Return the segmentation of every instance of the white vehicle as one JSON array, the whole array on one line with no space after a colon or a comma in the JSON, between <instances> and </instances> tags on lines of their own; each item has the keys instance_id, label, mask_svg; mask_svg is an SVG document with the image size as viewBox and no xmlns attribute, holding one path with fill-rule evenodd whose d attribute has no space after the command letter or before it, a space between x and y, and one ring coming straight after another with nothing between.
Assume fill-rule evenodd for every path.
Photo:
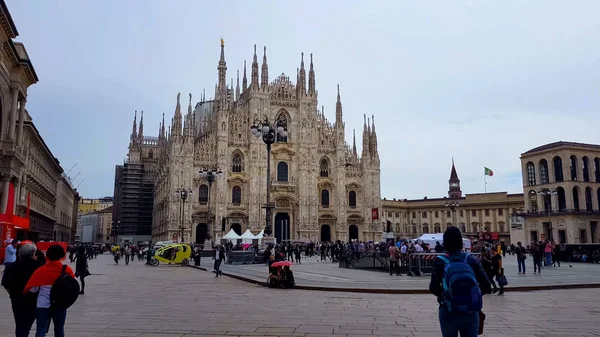
<instances>
[{"instance_id":1,"label":"white vehicle","mask_svg":"<svg viewBox=\"0 0 600 337\"><path fill-rule=\"evenodd\" d=\"M155 243L153 247L154 249L158 249L163 247L175 244L174 242L170 241L160 241L156 243Z\"/></svg>"}]
</instances>

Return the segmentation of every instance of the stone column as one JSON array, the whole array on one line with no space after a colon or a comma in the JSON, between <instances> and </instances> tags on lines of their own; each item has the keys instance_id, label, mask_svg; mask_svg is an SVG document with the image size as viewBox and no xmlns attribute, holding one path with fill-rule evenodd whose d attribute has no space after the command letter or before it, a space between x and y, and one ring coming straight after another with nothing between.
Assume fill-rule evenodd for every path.
<instances>
[{"instance_id":1,"label":"stone column","mask_svg":"<svg viewBox=\"0 0 600 337\"><path fill-rule=\"evenodd\" d=\"M558 211L558 193L552 193L551 196L551 209L554 211Z\"/></svg>"},{"instance_id":2,"label":"stone column","mask_svg":"<svg viewBox=\"0 0 600 337\"><path fill-rule=\"evenodd\" d=\"M27 101L24 97L21 101L20 106L18 123L17 130L17 146L21 147L22 145L23 131L23 127L25 116L25 106Z\"/></svg>"},{"instance_id":3,"label":"stone column","mask_svg":"<svg viewBox=\"0 0 600 337\"><path fill-rule=\"evenodd\" d=\"M537 201L538 212L544 211L548 211L546 209L546 206L544 202L544 194L542 193L536 193Z\"/></svg>"},{"instance_id":4,"label":"stone column","mask_svg":"<svg viewBox=\"0 0 600 337\"><path fill-rule=\"evenodd\" d=\"M15 177L14 182L14 197L13 214L16 214L17 206L18 202L20 201L20 197L21 183L19 179Z\"/></svg>"},{"instance_id":5,"label":"stone column","mask_svg":"<svg viewBox=\"0 0 600 337\"><path fill-rule=\"evenodd\" d=\"M14 141L15 139L15 132L17 115L18 93L19 95L18 87L14 86L11 86L12 99L12 103L10 113L10 118L8 126L8 140Z\"/></svg>"},{"instance_id":6,"label":"stone column","mask_svg":"<svg viewBox=\"0 0 600 337\"><path fill-rule=\"evenodd\" d=\"M5 214L6 214L6 210L8 203L9 186L10 182L10 177L8 176L4 176L1 178L2 182L2 190L0 196L0 213Z\"/></svg>"}]
</instances>

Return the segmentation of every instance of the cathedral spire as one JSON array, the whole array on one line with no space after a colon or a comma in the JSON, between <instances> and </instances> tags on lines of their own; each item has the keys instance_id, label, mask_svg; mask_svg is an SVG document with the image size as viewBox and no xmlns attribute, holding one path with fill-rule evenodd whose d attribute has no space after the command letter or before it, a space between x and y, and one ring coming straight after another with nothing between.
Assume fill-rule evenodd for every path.
<instances>
[{"instance_id":1,"label":"cathedral spire","mask_svg":"<svg viewBox=\"0 0 600 337\"><path fill-rule=\"evenodd\" d=\"M245 92L247 88L247 83L246 66L246 60L244 60L243 77L242 88L242 92Z\"/></svg>"},{"instance_id":2,"label":"cathedral spire","mask_svg":"<svg viewBox=\"0 0 600 337\"><path fill-rule=\"evenodd\" d=\"M268 69L266 51L266 46L264 46L263 63L262 62L261 75L261 88L263 88L263 90L266 90L268 85Z\"/></svg>"},{"instance_id":3,"label":"cathedral spire","mask_svg":"<svg viewBox=\"0 0 600 337\"><path fill-rule=\"evenodd\" d=\"M141 112L141 115L139 129L138 135L139 139L139 143L142 144L143 138L143 109Z\"/></svg>"},{"instance_id":4,"label":"cathedral spire","mask_svg":"<svg viewBox=\"0 0 600 337\"><path fill-rule=\"evenodd\" d=\"M369 138L370 136L367 123L367 118L365 113L364 116L364 123L362 139L362 151L361 158L364 159L368 158L369 150Z\"/></svg>"},{"instance_id":5,"label":"cathedral spire","mask_svg":"<svg viewBox=\"0 0 600 337\"><path fill-rule=\"evenodd\" d=\"M240 83L239 70L237 70L236 88L235 95L235 100L238 101L240 97Z\"/></svg>"},{"instance_id":6,"label":"cathedral spire","mask_svg":"<svg viewBox=\"0 0 600 337\"><path fill-rule=\"evenodd\" d=\"M353 139L352 156L355 161L357 158L357 153L356 140L355 129L353 129Z\"/></svg>"},{"instance_id":7,"label":"cathedral spire","mask_svg":"<svg viewBox=\"0 0 600 337\"><path fill-rule=\"evenodd\" d=\"M314 70L312 52L310 55L310 66L309 70L308 89L308 95L314 95L315 93L315 75Z\"/></svg>"},{"instance_id":8,"label":"cathedral spire","mask_svg":"<svg viewBox=\"0 0 600 337\"><path fill-rule=\"evenodd\" d=\"M340 94L339 83L337 86L337 92L336 111L336 124L338 123L341 125L343 117L342 110L342 106Z\"/></svg>"},{"instance_id":9,"label":"cathedral spire","mask_svg":"<svg viewBox=\"0 0 600 337\"><path fill-rule=\"evenodd\" d=\"M372 124L371 133L371 137L370 142L371 140L372 155L374 156L378 156L378 146L377 137L375 129L374 115L372 115L372 119L371 120Z\"/></svg>"},{"instance_id":10,"label":"cathedral spire","mask_svg":"<svg viewBox=\"0 0 600 337\"><path fill-rule=\"evenodd\" d=\"M133 128L131 136L132 139L137 137L137 110L135 110L134 115Z\"/></svg>"},{"instance_id":11,"label":"cathedral spire","mask_svg":"<svg viewBox=\"0 0 600 337\"><path fill-rule=\"evenodd\" d=\"M192 95L193 94L189 93L189 98L188 111L185 117L185 122L183 136L184 134L184 137L188 138L193 136L193 126L192 105Z\"/></svg>"},{"instance_id":12,"label":"cathedral spire","mask_svg":"<svg viewBox=\"0 0 600 337\"><path fill-rule=\"evenodd\" d=\"M218 69L218 73L219 79L218 86L220 90L224 90L226 86L226 72L227 68L225 60L224 49L224 41L222 37L221 40L221 49L220 58L217 69Z\"/></svg>"},{"instance_id":13,"label":"cathedral spire","mask_svg":"<svg viewBox=\"0 0 600 337\"><path fill-rule=\"evenodd\" d=\"M306 95L306 74L304 64L304 62L303 58L304 54L302 51L301 56L301 63L299 73L299 82L297 85L299 95L297 96L302 97Z\"/></svg>"},{"instance_id":14,"label":"cathedral spire","mask_svg":"<svg viewBox=\"0 0 600 337\"><path fill-rule=\"evenodd\" d=\"M165 130L165 123L164 119L165 115L163 111L162 118L161 130L160 133L163 139L166 137Z\"/></svg>"},{"instance_id":15,"label":"cathedral spire","mask_svg":"<svg viewBox=\"0 0 600 337\"><path fill-rule=\"evenodd\" d=\"M182 133L182 117L180 103L180 98L181 94L179 93L178 92L176 107L174 117L173 119L171 132L173 137L180 136Z\"/></svg>"},{"instance_id":16,"label":"cathedral spire","mask_svg":"<svg viewBox=\"0 0 600 337\"><path fill-rule=\"evenodd\" d=\"M252 67L251 74L251 88L254 89L258 88L259 83L258 80L258 66L256 50L256 45L254 45L254 51Z\"/></svg>"}]
</instances>

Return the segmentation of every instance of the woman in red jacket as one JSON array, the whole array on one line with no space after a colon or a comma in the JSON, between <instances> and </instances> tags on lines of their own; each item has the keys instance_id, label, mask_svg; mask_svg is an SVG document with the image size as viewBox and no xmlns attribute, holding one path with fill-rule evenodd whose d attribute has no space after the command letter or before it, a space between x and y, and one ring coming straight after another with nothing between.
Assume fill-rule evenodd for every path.
<instances>
[{"instance_id":1,"label":"woman in red jacket","mask_svg":"<svg viewBox=\"0 0 600 337\"><path fill-rule=\"evenodd\" d=\"M66 319L66 309L50 308L50 293L52 286L61 274L63 265L61 261L66 255L64 249L59 245L51 245L46 252L47 262L33 273L24 289L24 293L29 292L38 293L36 315L36 332L35 337L45 337L51 320L54 322L54 332L56 337L64 337L64 327ZM74 278L74 273L70 267L66 265L66 273Z\"/></svg>"}]
</instances>

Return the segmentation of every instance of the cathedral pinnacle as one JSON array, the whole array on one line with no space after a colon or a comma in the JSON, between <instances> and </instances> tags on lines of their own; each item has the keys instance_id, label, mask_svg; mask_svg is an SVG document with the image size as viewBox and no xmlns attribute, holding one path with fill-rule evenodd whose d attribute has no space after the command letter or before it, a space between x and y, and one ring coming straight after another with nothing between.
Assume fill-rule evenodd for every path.
<instances>
[{"instance_id":1,"label":"cathedral pinnacle","mask_svg":"<svg viewBox=\"0 0 600 337\"><path fill-rule=\"evenodd\" d=\"M247 87L247 83L246 66L246 60L244 60L243 77L242 88L243 92L246 91Z\"/></svg>"},{"instance_id":2,"label":"cathedral pinnacle","mask_svg":"<svg viewBox=\"0 0 600 337\"><path fill-rule=\"evenodd\" d=\"M137 110L135 110L134 115L133 128L132 133L132 137L136 137L137 135Z\"/></svg>"},{"instance_id":3,"label":"cathedral pinnacle","mask_svg":"<svg viewBox=\"0 0 600 337\"><path fill-rule=\"evenodd\" d=\"M264 46L263 63L262 62L261 75L261 88L266 89L268 85L268 69L266 51L266 46Z\"/></svg>"},{"instance_id":4,"label":"cathedral pinnacle","mask_svg":"<svg viewBox=\"0 0 600 337\"><path fill-rule=\"evenodd\" d=\"M297 84L297 89L299 93L298 97L302 97L306 95L306 74L304 65L304 61L303 58L304 54L302 51L301 56L301 63L299 71L299 81Z\"/></svg>"},{"instance_id":5,"label":"cathedral pinnacle","mask_svg":"<svg viewBox=\"0 0 600 337\"><path fill-rule=\"evenodd\" d=\"M240 83L239 68L237 71L236 87L235 96L235 100L238 101L239 101L240 95Z\"/></svg>"},{"instance_id":6,"label":"cathedral pinnacle","mask_svg":"<svg viewBox=\"0 0 600 337\"><path fill-rule=\"evenodd\" d=\"M308 94L310 95L314 95L315 93L315 75L314 70L312 52L310 55L310 66L309 70L308 89Z\"/></svg>"},{"instance_id":7,"label":"cathedral pinnacle","mask_svg":"<svg viewBox=\"0 0 600 337\"><path fill-rule=\"evenodd\" d=\"M224 41L221 37L221 49L220 58L217 69L218 71L218 76L219 80L218 85L219 89L224 90L226 86L226 72L227 68L225 60L224 51Z\"/></svg>"},{"instance_id":8,"label":"cathedral pinnacle","mask_svg":"<svg viewBox=\"0 0 600 337\"><path fill-rule=\"evenodd\" d=\"M254 46L254 51L252 67L251 72L251 85L250 85L252 89L258 88L259 83L258 80L258 66L256 50L256 43Z\"/></svg>"},{"instance_id":9,"label":"cathedral pinnacle","mask_svg":"<svg viewBox=\"0 0 600 337\"><path fill-rule=\"evenodd\" d=\"M143 111L142 109L141 114L140 123L138 135L140 141L140 145L142 143L143 139Z\"/></svg>"},{"instance_id":10,"label":"cathedral pinnacle","mask_svg":"<svg viewBox=\"0 0 600 337\"><path fill-rule=\"evenodd\" d=\"M342 106L341 102L339 85L338 83L337 88L337 92L336 111L336 124L338 124L341 126L342 121L343 117L342 110Z\"/></svg>"}]
</instances>

